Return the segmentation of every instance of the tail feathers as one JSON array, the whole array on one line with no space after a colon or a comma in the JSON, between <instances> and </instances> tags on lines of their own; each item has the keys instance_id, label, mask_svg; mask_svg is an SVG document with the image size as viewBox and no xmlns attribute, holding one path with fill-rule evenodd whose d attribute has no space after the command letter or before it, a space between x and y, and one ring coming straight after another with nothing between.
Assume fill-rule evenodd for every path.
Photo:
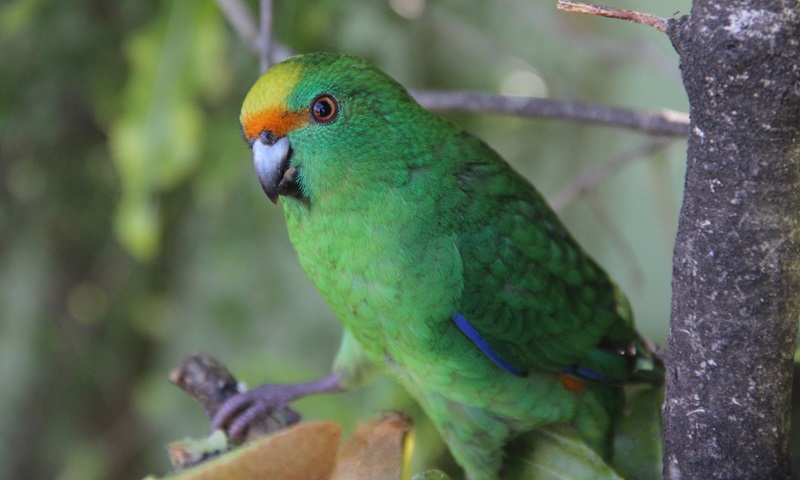
<instances>
[{"instance_id":1,"label":"tail feathers","mask_svg":"<svg viewBox=\"0 0 800 480\"><path fill-rule=\"evenodd\" d=\"M637 334L633 342L636 352L634 366L631 376L631 382L642 383L648 383L655 386L663 385L665 377L665 370L662 358L663 354L655 344Z\"/></svg>"},{"instance_id":2,"label":"tail feathers","mask_svg":"<svg viewBox=\"0 0 800 480\"><path fill-rule=\"evenodd\" d=\"M617 384L621 383L619 379L611 376L585 367L577 364L572 364L560 372L563 374L568 375L584 381L592 383L613 384Z\"/></svg>"},{"instance_id":3,"label":"tail feathers","mask_svg":"<svg viewBox=\"0 0 800 480\"><path fill-rule=\"evenodd\" d=\"M656 346L638 335L629 344L622 344L608 340L603 342L580 363L570 365L563 370L563 374L569 375L587 382L611 385L618 385L634 383L646 383L656 386L663 384L664 380L664 366Z\"/></svg>"}]
</instances>

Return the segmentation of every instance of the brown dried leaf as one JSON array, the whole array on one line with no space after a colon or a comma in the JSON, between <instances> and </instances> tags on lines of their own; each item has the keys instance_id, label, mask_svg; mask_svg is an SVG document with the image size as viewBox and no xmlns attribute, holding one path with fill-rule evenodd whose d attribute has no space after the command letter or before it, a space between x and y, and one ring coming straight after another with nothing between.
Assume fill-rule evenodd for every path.
<instances>
[{"instance_id":1,"label":"brown dried leaf","mask_svg":"<svg viewBox=\"0 0 800 480\"><path fill-rule=\"evenodd\" d=\"M171 480L214 480L218 479L241 480L259 480L267 478L271 480L329 480L336 463L336 455L342 429L340 425L332 422L308 422L291 427L269 436L261 438L249 444L236 449L220 457L167 478Z\"/></svg>"},{"instance_id":2,"label":"brown dried leaf","mask_svg":"<svg viewBox=\"0 0 800 480\"><path fill-rule=\"evenodd\" d=\"M389 480L401 480L408 479L410 472L409 465L413 448L413 435L412 424L408 418L399 413L393 413L385 417L374 421L362 423L358 426L354 434L340 446L337 464L331 480L372 480L376 479Z\"/></svg>"}]
</instances>

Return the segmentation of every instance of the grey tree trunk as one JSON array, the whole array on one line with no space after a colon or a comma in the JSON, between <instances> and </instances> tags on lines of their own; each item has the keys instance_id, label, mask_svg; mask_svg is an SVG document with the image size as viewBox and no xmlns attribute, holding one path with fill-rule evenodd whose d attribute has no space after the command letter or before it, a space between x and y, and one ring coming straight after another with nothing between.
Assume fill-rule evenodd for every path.
<instances>
[{"instance_id":1,"label":"grey tree trunk","mask_svg":"<svg viewBox=\"0 0 800 480\"><path fill-rule=\"evenodd\" d=\"M680 56L683 79L689 98L691 121L685 191L674 252L673 293L666 386L664 471L666 479L789 479L788 441L794 346L800 314L800 0L694 0L690 15L670 22L667 31Z\"/></svg>"}]
</instances>

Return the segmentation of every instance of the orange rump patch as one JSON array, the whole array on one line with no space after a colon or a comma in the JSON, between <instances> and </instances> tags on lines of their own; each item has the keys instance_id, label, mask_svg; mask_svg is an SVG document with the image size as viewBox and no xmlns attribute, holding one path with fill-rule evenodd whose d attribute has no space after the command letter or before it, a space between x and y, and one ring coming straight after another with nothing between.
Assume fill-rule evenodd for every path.
<instances>
[{"instance_id":1,"label":"orange rump patch","mask_svg":"<svg viewBox=\"0 0 800 480\"><path fill-rule=\"evenodd\" d=\"M559 377L561 382L564 387L571 392L576 394L580 394L584 392L585 388L585 382L577 378L567 374L559 374Z\"/></svg>"}]
</instances>

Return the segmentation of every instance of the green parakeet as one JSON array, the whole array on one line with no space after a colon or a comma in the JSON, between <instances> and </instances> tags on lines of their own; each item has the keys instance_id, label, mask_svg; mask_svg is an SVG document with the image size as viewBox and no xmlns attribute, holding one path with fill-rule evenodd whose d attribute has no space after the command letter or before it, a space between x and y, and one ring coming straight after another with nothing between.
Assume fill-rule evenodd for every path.
<instances>
[{"instance_id":1,"label":"green parakeet","mask_svg":"<svg viewBox=\"0 0 800 480\"><path fill-rule=\"evenodd\" d=\"M472 480L495 479L502 474L505 445L520 435L549 424L571 424L592 448L608 459L614 419L623 404L621 384L634 381L662 382L664 369L635 330L628 301L603 270L578 246L538 192L483 141L423 109L395 80L361 60L345 55L319 53L296 56L272 67L254 85L244 100L240 118L245 138L253 150L257 175L269 200L282 204L290 237L304 270L344 325L345 333L331 376L307 384L262 386L227 401L211 425L241 436L250 421L303 395L354 388L375 368L404 385L438 428L458 463Z\"/></svg>"}]
</instances>

